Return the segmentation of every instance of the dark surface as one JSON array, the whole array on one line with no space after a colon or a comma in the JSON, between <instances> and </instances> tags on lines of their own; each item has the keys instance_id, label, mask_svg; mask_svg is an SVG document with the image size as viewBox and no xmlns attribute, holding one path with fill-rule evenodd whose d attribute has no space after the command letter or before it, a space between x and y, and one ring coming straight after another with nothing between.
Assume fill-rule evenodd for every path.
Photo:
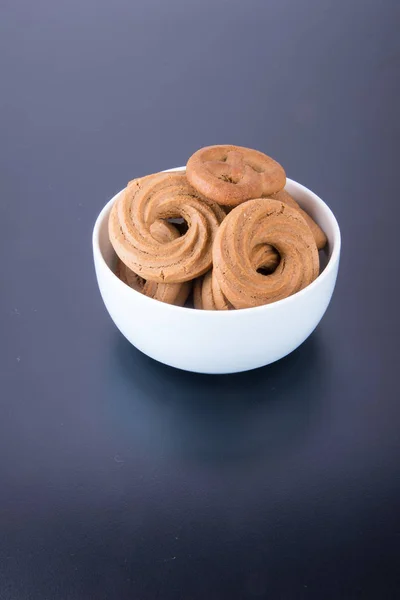
<instances>
[{"instance_id":1,"label":"dark surface","mask_svg":"<svg viewBox=\"0 0 400 600\"><path fill-rule=\"evenodd\" d=\"M398 232L400 212L395 174L399 156L399 1L311 0L98 1L2 0L0 11L0 154L1 334L0 389L0 600L72 599L197 600L398 598L400 471ZM235 143L259 148L276 157L292 177L319 193L333 208L343 231L343 259L333 302L315 334L293 355L269 368L234 376L198 376L161 366L139 353L120 336L106 313L97 290L91 256L91 230L96 215L107 200L133 176L183 164L193 150L210 143Z\"/></svg>"}]
</instances>

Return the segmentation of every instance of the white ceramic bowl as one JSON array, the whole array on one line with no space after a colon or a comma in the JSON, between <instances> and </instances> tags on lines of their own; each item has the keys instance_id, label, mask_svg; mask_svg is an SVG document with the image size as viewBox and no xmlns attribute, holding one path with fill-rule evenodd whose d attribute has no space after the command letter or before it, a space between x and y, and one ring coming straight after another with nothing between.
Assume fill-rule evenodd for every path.
<instances>
[{"instance_id":1,"label":"white ceramic bowl","mask_svg":"<svg viewBox=\"0 0 400 600\"><path fill-rule=\"evenodd\" d=\"M329 260L325 269L313 283L301 291L285 299L268 305L247 309L228 311L203 311L169 305L147 297L125 285L112 271L116 258L108 236L108 219L111 207L122 191L108 202L97 218L93 233L93 246L95 269L102 298L111 317L122 334L135 346L150 357L168 365L190 371L213 374L232 373L248 370L267 365L280 359L294 350L307 339L319 323L329 304L335 285L339 264L341 240L339 226L329 207L315 194L300 184L288 179L286 189L318 223L327 234Z\"/></svg>"}]
</instances>

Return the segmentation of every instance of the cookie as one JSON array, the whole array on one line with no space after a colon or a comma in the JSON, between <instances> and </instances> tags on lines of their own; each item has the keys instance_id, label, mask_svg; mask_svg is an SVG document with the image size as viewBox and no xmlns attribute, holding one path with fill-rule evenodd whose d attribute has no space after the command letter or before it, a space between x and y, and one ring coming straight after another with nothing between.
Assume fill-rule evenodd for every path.
<instances>
[{"instance_id":1,"label":"cookie","mask_svg":"<svg viewBox=\"0 0 400 600\"><path fill-rule=\"evenodd\" d=\"M247 200L270 195L281 190L285 186L286 180L285 172L281 165L271 158L259 151L238 146L226 145L219 145L202 148L192 155L187 163L186 172L189 183L203 196L221 205L235 206Z\"/></svg>"},{"instance_id":2,"label":"cookie","mask_svg":"<svg viewBox=\"0 0 400 600\"><path fill-rule=\"evenodd\" d=\"M197 278L194 284L193 293L193 299L195 309L210 310L215 310L217 309L215 304L213 291L212 288L212 270L209 270L203 277Z\"/></svg>"},{"instance_id":3,"label":"cookie","mask_svg":"<svg viewBox=\"0 0 400 600\"><path fill-rule=\"evenodd\" d=\"M280 201L297 210L303 217L312 231L317 247L319 250L324 248L327 244L327 240L326 236L324 232L321 228L312 218L307 212L303 210L293 197L285 190L282 190L270 196L270 198Z\"/></svg>"},{"instance_id":4,"label":"cookie","mask_svg":"<svg viewBox=\"0 0 400 600\"><path fill-rule=\"evenodd\" d=\"M266 199L255 199L248 201L233 209L221 224L213 246L213 271L223 294L235 308L247 308L268 304L287 297L299 291L308 285L319 275L319 258L316 244L312 232L298 211L279 201ZM257 271L261 266L254 258L257 249L266 244L271 246L279 253L280 261L274 272L268 275L263 275Z\"/></svg>"},{"instance_id":5,"label":"cookie","mask_svg":"<svg viewBox=\"0 0 400 600\"><path fill-rule=\"evenodd\" d=\"M160 283L180 283L191 280L208 271L212 264L212 246L220 223L226 215L216 203L202 201L188 182L184 173L174 173L159 173L131 181L125 191L115 203L111 211L109 221L109 237L115 251L124 264L135 273L144 279ZM170 241L160 241L152 235L151 228L154 222L161 219L166 220L173 218L183 218L189 227L186 234Z\"/></svg>"}]
</instances>

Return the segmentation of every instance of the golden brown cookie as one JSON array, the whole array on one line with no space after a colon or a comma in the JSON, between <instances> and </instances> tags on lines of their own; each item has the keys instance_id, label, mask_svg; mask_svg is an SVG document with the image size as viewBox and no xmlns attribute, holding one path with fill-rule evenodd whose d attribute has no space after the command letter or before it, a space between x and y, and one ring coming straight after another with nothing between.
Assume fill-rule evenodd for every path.
<instances>
[{"instance_id":1,"label":"golden brown cookie","mask_svg":"<svg viewBox=\"0 0 400 600\"><path fill-rule=\"evenodd\" d=\"M221 205L235 206L249 199L270 195L280 190L285 186L286 180L285 172L281 165L268 156L259 151L238 146L226 145L220 145L206 147L199 150L190 157L187 165L186 172L189 183L202 195Z\"/></svg>"},{"instance_id":2,"label":"golden brown cookie","mask_svg":"<svg viewBox=\"0 0 400 600\"><path fill-rule=\"evenodd\" d=\"M270 303L290 296L308 285L319 275L319 257L315 241L310 229L298 211L276 200L262 199L254 199L242 204L229 213L221 224L213 246L213 269L223 294L235 308L248 308ZM271 275L263 275L256 270L261 266L252 260L255 249L267 243L277 250L280 256L280 263Z\"/></svg>"},{"instance_id":3,"label":"golden brown cookie","mask_svg":"<svg viewBox=\"0 0 400 600\"><path fill-rule=\"evenodd\" d=\"M227 299L223 293L220 286L213 269L212 269L211 284L214 305L216 310L232 310L234 307Z\"/></svg>"},{"instance_id":4,"label":"golden brown cookie","mask_svg":"<svg viewBox=\"0 0 400 600\"><path fill-rule=\"evenodd\" d=\"M132 271L118 258L118 263L116 273L119 278L130 287L147 296L166 303L180 306L184 305L190 293L192 287L191 282L186 282L175 284L165 284L147 281L140 277Z\"/></svg>"},{"instance_id":5,"label":"golden brown cookie","mask_svg":"<svg viewBox=\"0 0 400 600\"><path fill-rule=\"evenodd\" d=\"M327 243L327 239L325 234L321 228L312 218L307 212L303 210L293 197L285 190L282 190L270 196L270 198L280 201L297 210L303 217L306 221L312 232L318 249L323 249Z\"/></svg>"},{"instance_id":6,"label":"golden brown cookie","mask_svg":"<svg viewBox=\"0 0 400 600\"><path fill-rule=\"evenodd\" d=\"M216 310L216 309L212 287L212 269L203 276L195 280L194 285L193 297L194 305L195 309L212 310Z\"/></svg>"},{"instance_id":7,"label":"golden brown cookie","mask_svg":"<svg viewBox=\"0 0 400 600\"><path fill-rule=\"evenodd\" d=\"M190 293L192 285L192 282L174 283L159 283L147 281L140 277L130 269L118 258L116 273L119 278L130 287L142 293L147 296L166 303L180 306L184 305ZM155 239L162 243L166 243L180 237L180 233L173 224L159 220L153 223L150 228L151 233Z\"/></svg>"},{"instance_id":8,"label":"golden brown cookie","mask_svg":"<svg viewBox=\"0 0 400 600\"><path fill-rule=\"evenodd\" d=\"M211 310L229 310L235 308L227 301L220 288L218 282L213 274L213 270L210 270L203 276L197 279L194 284L194 292L193 296L194 300L194 306L196 309Z\"/></svg>"},{"instance_id":9,"label":"golden brown cookie","mask_svg":"<svg viewBox=\"0 0 400 600\"><path fill-rule=\"evenodd\" d=\"M226 214L216 203L202 201L187 181L185 173L159 173L131 181L124 192L112 208L109 220L109 234L110 240L118 256L126 266L144 279L161 283L179 283L191 280L208 271L212 263L212 245L220 223ZM189 227L186 234L170 241L159 241L152 235L151 228L153 223L161 219L167 220L173 218L183 218Z\"/></svg>"}]
</instances>

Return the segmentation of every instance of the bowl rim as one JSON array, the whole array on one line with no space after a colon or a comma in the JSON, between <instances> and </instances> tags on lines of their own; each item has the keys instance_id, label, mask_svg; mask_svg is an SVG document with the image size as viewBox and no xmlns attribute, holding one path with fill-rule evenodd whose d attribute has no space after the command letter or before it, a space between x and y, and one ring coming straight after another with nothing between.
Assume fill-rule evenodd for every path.
<instances>
[{"instance_id":1,"label":"bowl rim","mask_svg":"<svg viewBox=\"0 0 400 600\"><path fill-rule=\"evenodd\" d=\"M100 229L107 214L119 195L125 188L116 193L106 204L99 213L96 219L93 230L92 239L93 250L95 261L99 261L118 283L125 288L127 292L140 297L142 301L151 303L149 306L156 304L161 305L167 310L177 311L187 313L189 310L195 314L204 314L208 315L212 318L220 317L225 318L236 318L234 315L257 311L265 311L272 310L277 307L294 302L301 296L311 293L314 288L322 284L329 276L339 262L341 247L341 235L339 226L336 217L330 208L320 197L307 187L294 180L287 178L286 183L292 184L307 194L312 196L314 201L321 206L325 210L333 228L333 237L332 252L328 262L322 273L310 284L298 292L286 298L264 305L236 310L217 311L204 309L196 311L192 308L178 306L161 302L153 298L148 297L128 286L122 282L108 265L103 255L100 245ZM162 171L166 172L185 171L187 167L176 167Z\"/></svg>"}]
</instances>

